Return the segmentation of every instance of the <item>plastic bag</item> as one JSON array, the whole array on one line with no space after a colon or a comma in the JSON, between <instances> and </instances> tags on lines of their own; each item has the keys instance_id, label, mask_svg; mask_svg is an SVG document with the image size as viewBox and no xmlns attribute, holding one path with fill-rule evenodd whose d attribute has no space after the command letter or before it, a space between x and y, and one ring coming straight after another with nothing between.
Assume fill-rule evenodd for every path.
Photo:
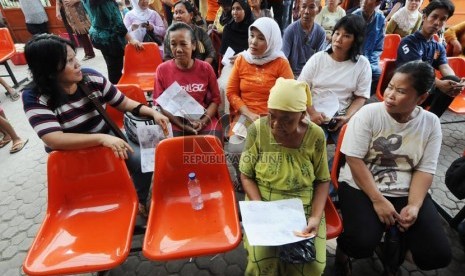
<instances>
[{"instance_id":1,"label":"plastic bag","mask_svg":"<svg viewBox=\"0 0 465 276\"><path fill-rule=\"evenodd\" d=\"M315 261L316 256L316 252L314 244L314 238L310 238L312 239L308 239L298 242L289 244L281 245L279 254L280 260L287 263L298 264L306 263L310 262Z\"/></svg>"}]
</instances>

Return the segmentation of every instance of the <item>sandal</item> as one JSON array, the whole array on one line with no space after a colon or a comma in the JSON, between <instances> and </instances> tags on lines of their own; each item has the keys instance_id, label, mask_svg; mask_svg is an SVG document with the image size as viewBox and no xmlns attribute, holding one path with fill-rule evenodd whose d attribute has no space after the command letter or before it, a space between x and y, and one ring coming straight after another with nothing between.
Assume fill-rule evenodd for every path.
<instances>
[{"instance_id":1,"label":"sandal","mask_svg":"<svg viewBox=\"0 0 465 276\"><path fill-rule=\"evenodd\" d=\"M28 143L28 139L24 140L22 140L18 142L13 144L11 149L10 150L10 154L16 153L22 150L27 143Z\"/></svg>"},{"instance_id":2,"label":"sandal","mask_svg":"<svg viewBox=\"0 0 465 276\"><path fill-rule=\"evenodd\" d=\"M10 138L6 139L2 138L4 139L0 140L0 148L3 148L4 147L12 141L12 139Z\"/></svg>"}]
</instances>

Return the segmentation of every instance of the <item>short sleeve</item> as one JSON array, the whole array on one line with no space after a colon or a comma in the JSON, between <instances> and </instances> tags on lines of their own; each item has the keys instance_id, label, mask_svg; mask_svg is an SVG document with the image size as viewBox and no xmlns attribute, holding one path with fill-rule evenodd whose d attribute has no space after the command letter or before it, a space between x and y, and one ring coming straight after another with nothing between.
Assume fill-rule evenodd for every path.
<instances>
[{"instance_id":1,"label":"short sleeve","mask_svg":"<svg viewBox=\"0 0 465 276\"><path fill-rule=\"evenodd\" d=\"M424 153L418 164L415 169L424 172L428 173L435 174L438 159L441 147L442 139L442 132L440 123L439 118L435 116L431 116L434 121L432 124L433 125L431 133L428 138L428 140L424 149Z\"/></svg>"},{"instance_id":2,"label":"short sleeve","mask_svg":"<svg viewBox=\"0 0 465 276\"><path fill-rule=\"evenodd\" d=\"M397 55L396 66L398 67L410 61L421 60L422 60L422 56L418 48L409 38L409 36L405 37L407 38L402 39L397 51Z\"/></svg>"},{"instance_id":3,"label":"short sleeve","mask_svg":"<svg viewBox=\"0 0 465 276\"><path fill-rule=\"evenodd\" d=\"M369 120L374 116L368 112L364 106L360 109L349 121L344 137L341 148L341 152L348 156L363 159L368 152L372 138L372 124Z\"/></svg>"}]
</instances>

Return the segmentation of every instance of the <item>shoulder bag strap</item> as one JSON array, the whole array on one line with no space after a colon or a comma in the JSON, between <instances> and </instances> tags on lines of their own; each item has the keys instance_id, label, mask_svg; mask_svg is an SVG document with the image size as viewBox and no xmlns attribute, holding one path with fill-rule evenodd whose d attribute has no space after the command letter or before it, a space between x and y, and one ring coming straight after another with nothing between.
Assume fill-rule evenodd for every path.
<instances>
[{"instance_id":1,"label":"shoulder bag strap","mask_svg":"<svg viewBox=\"0 0 465 276\"><path fill-rule=\"evenodd\" d=\"M97 110L111 130L116 136L127 142L126 138L122 132L108 115L104 109L103 109L101 104L98 100L97 96L95 94L91 93L86 84L84 84L88 82L88 78L87 76L83 76L83 80L82 81L78 83L78 85L81 89L87 96L91 102Z\"/></svg>"}]
</instances>

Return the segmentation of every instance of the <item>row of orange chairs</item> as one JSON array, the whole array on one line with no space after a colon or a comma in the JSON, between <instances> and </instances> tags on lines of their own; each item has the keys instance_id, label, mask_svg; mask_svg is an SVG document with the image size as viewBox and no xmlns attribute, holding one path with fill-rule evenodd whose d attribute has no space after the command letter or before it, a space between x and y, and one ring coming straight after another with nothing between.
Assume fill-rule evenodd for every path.
<instances>
[{"instance_id":1,"label":"row of orange chairs","mask_svg":"<svg viewBox=\"0 0 465 276\"><path fill-rule=\"evenodd\" d=\"M137 196L124 161L115 157L111 149L101 147L82 150L51 152L47 163L48 185L48 205L45 218L23 264L24 271L30 275L43 275L72 274L108 270L121 264L127 257L130 250L138 203ZM233 187L225 160L222 144L215 136L187 136L163 140L156 148L154 177L150 210L142 251L147 258L154 260L167 260L214 254L235 249L242 239ZM200 212L192 210L186 186L186 175L193 170L201 182L204 207ZM328 239L336 237L342 232L342 222L329 197L325 209ZM201 158L208 158L208 162Z\"/></svg>"}]
</instances>

